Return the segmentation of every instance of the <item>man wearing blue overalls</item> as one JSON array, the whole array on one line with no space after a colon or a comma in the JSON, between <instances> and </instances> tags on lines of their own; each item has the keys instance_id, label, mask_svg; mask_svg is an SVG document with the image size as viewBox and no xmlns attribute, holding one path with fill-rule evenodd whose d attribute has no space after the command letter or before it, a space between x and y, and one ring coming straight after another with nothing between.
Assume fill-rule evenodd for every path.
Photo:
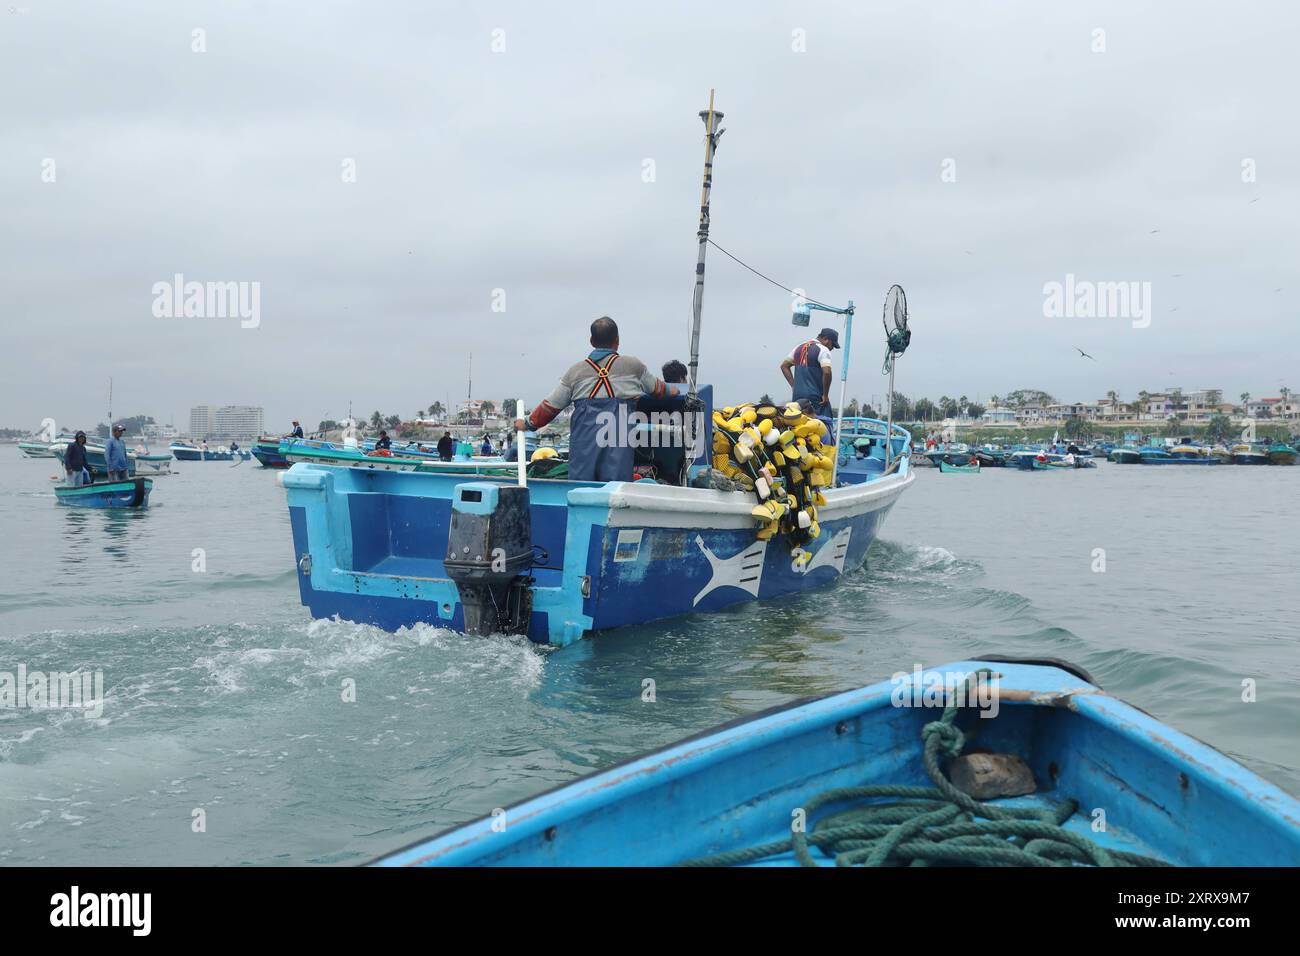
<instances>
[{"instance_id":1,"label":"man wearing blue overalls","mask_svg":"<svg viewBox=\"0 0 1300 956\"><path fill-rule=\"evenodd\" d=\"M792 401L806 400L811 404L813 414L825 417L831 416L830 391L832 375L831 351L838 347L838 332L830 328L823 328L816 339L797 346L791 354L783 360L780 367L783 374L792 389Z\"/></svg>"},{"instance_id":2,"label":"man wearing blue overalls","mask_svg":"<svg viewBox=\"0 0 1300 956\"><path fill-rule=\"evenodd\" d=\"M570 480L601 481L630 481L633 475L634 449L633 437L635 400L644 394L659 399L664 397L668 387L637 358L618 354L619 334L617 324L610 317L602 317L592 322L590 340L592 350L587 358L571 366L564 374L555 390L533 410L526 423L521 419L516 421L516 429L538 431L572 403L568 476Z\"/></svg>"}]
</instances>

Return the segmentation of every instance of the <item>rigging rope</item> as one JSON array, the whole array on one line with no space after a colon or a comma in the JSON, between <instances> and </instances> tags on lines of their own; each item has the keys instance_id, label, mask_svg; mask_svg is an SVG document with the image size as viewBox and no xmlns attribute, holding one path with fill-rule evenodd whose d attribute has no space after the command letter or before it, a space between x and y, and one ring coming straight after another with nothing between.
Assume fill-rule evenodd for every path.
<instances>
[{"instance_id":1,"label":"rigging rope","mask_svg":"<svg viewBox=\"0 0 1300 956\"><path fill-rule=\"evenodd\" d=\"M885 785L839 788L824 791L802 804L807 820L822 807L854 801L859 804L819 819L809 832L793 831L788 839L682 862L683 866L734 866L789 852L804 866L819 866L809 847L817 847L841 866L960 865L983 866L1067 866L1075 864L1109 867L1170 865L1159 859L1104 847L1062 826L1078 809L1077 801L1067 800L1050 809L999 807L976 800L953 785L940 768L940 759L959 756L968 738L954 723L959 707L957 701L970 697L954 693L940 720L927 723L922 729L924 767L935 787ZM860 803L887 797L889 802Z\"/></svg>"},{"instance_id":2,"label":"rigging rope","mask_svg":"<svg viewBox=\"0 0 1300 956\"><path fill-rule=\"evenodd\" d=\"M708 243L752 273L783 290L807 302L839 311L834 307L810 297L780 283L749 265L711 239L707 239Z\"/></svg>"}]
</instances>

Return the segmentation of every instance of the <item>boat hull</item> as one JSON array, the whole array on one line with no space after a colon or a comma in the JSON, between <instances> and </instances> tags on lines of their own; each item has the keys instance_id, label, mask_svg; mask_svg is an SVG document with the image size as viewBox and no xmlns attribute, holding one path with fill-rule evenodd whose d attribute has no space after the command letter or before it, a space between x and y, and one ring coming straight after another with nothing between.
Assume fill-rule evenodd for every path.
<instances>
[{"instance_id":1,"label":"boat hull","mask_svg":"<svg viewBox=\"0 0 1300 956\"><path fill-rule=\"evenodd\" d=\"M74 487L56 487L55 492L58 503L67 506L97 508L122 508L135 509L146 508L152 487L152 479L138 478L126 481L100 482Z\"/></svg>"},{"instance_id":2,"label":"boat hull","mask_svg":"<svg viewBox=\"0 0 1300 956\"><path fill-rule=\"evenodd\" d=\"M889 510L914 479L904 459L891 476L827 491L825 504L818 509L821 536L807 547L812 559L802 566L783 539L756 541L752 495L634 482L591 483L543 480L529 481L532 533L537 549L528 636L535 641L563 646L595 631L700 612L819 588L860 567ZM464 615L457 586L447 577L443 564L453 494L465 477L298 464L284 476L298 568L301 601L316 618L340 617L393 630L419 623L464 630Z\"/></svg>"},{"instance_id":3,"label":"boat hull","mask_svg":"<svg viewBox=\"0 0 1300 956\"><path fill-rule=\"evenodd\" d=\"M980 469L980 464L968 465L955 465L951 464L946 461L939 461L939 469L941 473L979 473Z\"/></svg>"},{"instance_id":4,"label":"boat hull","mask_svg":"<svg viewBox=\"0 0 1300 956\"><path fill-rule=\"evenodd\" d=\"M663 866L790 839L792 808L811 806L813 798L832 789L880 784L931 786L922 766L922 730L942 713L912 695L930 677L901 671L891 681L769 711L595 773L375 861L385 866ZM1021 756L1039 788L1029 796L991 799L993 806L1049 807L1074 799L1079 809L1063 823L1067 831L1113 850L1138 853L1168 864L1197 866L1300 865L1300 802L1215 750L1107 694L1077 674L1045 664L964 661L927 672L947 679L987 667L998 673L996 710L985 720L967 711L957 723L968 731L978 725L980 748ZM788 851L762 861L769 865L796 865ZM1106 827L1094 828L1096 807L1106 808ZM813 846L813 862L831 866L833 861ZM813 831L816 813L809 811L805 831Z\"/></svg>"},{"instance_id":5,"label":"boat hull","mask_svg":"<svg viewBox=\"0 0 1300 956\"><path fill-rule=\"evenodd\" d=\"M56 457L49 443L41 442L19 442L18 447L24 456L30 458L52 458Z\"/></svg>"}]
</instances>

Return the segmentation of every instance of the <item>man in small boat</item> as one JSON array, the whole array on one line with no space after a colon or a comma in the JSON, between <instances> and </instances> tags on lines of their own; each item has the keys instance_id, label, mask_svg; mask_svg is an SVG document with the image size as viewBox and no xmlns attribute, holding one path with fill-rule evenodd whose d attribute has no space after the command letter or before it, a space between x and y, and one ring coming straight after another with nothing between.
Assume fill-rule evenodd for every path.
<instances>
[{"instance_id":1,"label":"man in small boat","mask_svg":"<svg viewBox=\"0 0 1300 956\"><path fill-rule=\"evenodd\" d=\"M64 465L66 473L66 486L71 487L78 487L86 483L87 461L86 447L87 437L84 431L77 431L73 442L69 443L64 454Z\"/></svg>"},{"instance_id":2,"label":"man in small boat","mask_svg":"<svg viewBox=\"0 0 1300 956\"><path fill-rule=\"evenodd\" d=\"M631 481L633 474L635 443L633 434L637 420L632 414L636 400L644 395L653 400L664 399L669 387L650 371L641 360L619 353L619 330L613 318L604 316L591 323L590 340L592 350L586 358L570 367L563 375L554 391L533 410L526 423L522 418L516 421L516 430L539 431L569 405L573 405L570 430L569 479L591 481Z\"/></svg>"},{"instance_id":3,"label":"man in small boat","mask_svg":"<svg viewBox=\"0 0 1300 956\"><path fill-rule=\"evenodd\" d=\"M792 390L792 401L808 401L812 406L813 415L827 416L831 415L830 392L832 377L831 351L838 347L838 332L830 328L823 328L816 339L797 346L792 353L781 362L780 369Z\"/></svg>"},{"instance_id":4,"label":"man in small boat","mask_svg":"<svg viewBox=\"0 0 1300 956\"><path fill-rule=\"evenodd\" d=\"M377 440L375 446L376 451L382 450L391 451L391 440L386 430L381 429Z\"/></svg>"},{"instance_id":5,"label":"man in small boat","mask_svg":"<svg viewBox=\"0 0 1300 956\"><path fill-rule=\"evenodd\" d=\"M493 453L493 447L491 441L490 435L485 433L482 444L480 448L480 454L484 456L491 456Z\"/></svg>"},{"instance_id":6,"label":"man in small boat","mask_svg":"<svg viewBox=\"0 0 1300 956\"><path fill-rule=\"evenodd\" d=\"M298 439L304 438L304 432L300 424L297 420L292 421L293 429L288 437Z\"/></svg>"},{"instance_id":7,"label":"man in small boat","mask_svg":"<svg viewBox=\"0 0 1300 956\"><path fill-rule=\"evenodd\" d=\"M452 461L454 452L454 441L448 430L441 439L437 442L437 451L441 461Z\"/></svg>"},{"instance_id":8,"label":"man in small boat","mask_svg":"<svg viewBox=\"0 0 1300 956\"><path fill-rule=\"evenodd\" d=\"M122 481L128 479L128 463L126 447L122 439L124 428L120 423L112 426L111 436L106 443L104 452L108 481Z\"/></svg>"}]
</instances>

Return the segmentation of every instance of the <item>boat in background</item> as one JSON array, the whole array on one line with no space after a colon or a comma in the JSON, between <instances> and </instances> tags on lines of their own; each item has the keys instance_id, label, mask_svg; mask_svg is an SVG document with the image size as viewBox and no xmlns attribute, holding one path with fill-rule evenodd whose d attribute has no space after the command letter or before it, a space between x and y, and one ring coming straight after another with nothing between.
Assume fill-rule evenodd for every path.
<instances>
[{"instance_id":1,"label":"boat in background","mask_svg":"<svg viewBox=\"0 0 1300 956\"><path fill-rule=\"evenodd\" d=\"M1270 464L1279 465L1294 465L1297 457L1297 451L1294 447L1278 442L1268 446L1267 453Z\"/></svg>"},{"instance_id":2,"label":"boat in background","mask_svg":"<svg viewBox=\"0 0 1300 956\"><path fill-rule=\"evenodd\" d=\"M1086 672L1060 661L1017 661L994 657L905 672L871 686L770 709L586 776L383 857L377 866L512 866L833 865L852 862L896 866L912 864L1278 866L1300 866L1300 802L1218 751L1104 692ZM974 782L976 767L996 762L1003 785L987 792ZM805 808L805 826L791 827L791 808ZM1106 827L1094 827L1095 807L1106 807ZM976 737L980 754L955 756ZM963 824L957 835L937 829L951 823Z\"/></svg>"},{"instance_id":3,"label":"boat in background","mask_svg":"<svg viewBox=\"0 0 1300 956\"><path fill-rule=\"evenodd\" d=\"M171 455L149 452L136 449L127 449L127 477L134 477L138 474L147 474L151 475L170 474ZM88 470L94 479L108 478L105 445L97 440L92 442L88 441L85 448ZM62 464L68 443L60 441L50 445L51 456L57 458Z\"/></svg>"},{"instance_id":4,"label":"boat in background","mask_svg":"<svg viewBox=\"0 0 1300 956\"><path fill-rule=\"evenodd\" d=\"M202 450L196 446L190 443L182 441L175 441L170 446L170 451L175 459L183 461L199 461L203 460Z\"/></svg>"},{"instance_id":5,"label":"boat in background","mask_svg":"<svg viewBox=\"0 0 1300 956\"><path fill-rule=\"evenodd\" d=\"M1240 443L1232 446L1231 451L1233 465L1266 465L1270 463L1270 458L1267 450L1257 444Z\"/></svg>"},{"instance_id":6,"label":"boat in background","mask_svg":"<svg viewBox=\"0 0 1300 956\"><path fill-rule=\"evenodd\" d=\"M52 458L57 457L51 447L52 443L42 440L25 440L17 443L20 451L27 458ZM65 443L72 440L72 436L60 436L58 441Z\"/></svg>"},{"instance_id":7,"label":"boat in background","mask_svg":"<svg viewBox=\"0 0 1300 956\"><path fill-rule=\"evenodd\" d=\"M60 505L97 508L146 508L152 487L152 479L140 477L123 481L101 481L74 487L58 486L54 488L57 501Z\"/></svg>"},{"instance_id":8,"label":"boat in background","mask_svg":"<svg viewBox=\"0 0 1300 956\"><path fill-rule=\"evenodd\" d=\"M838 443L839 449L838 480L850 484L858 484L883 474L890 462L899 457L910 454L910 436L895 425L887 462L885 437L888 425L880 421L859 416L851 417L846 416L841 423L841 433Z\"/></svg>"},{"instance_id":9,"label":"boat in background","mask_svg":"<svg viewBox=\"0 0 1300 956\"><path fill-rule=\"evenodd\" d=\"M980 469L980 465L978 461L972 464L960 465L955 465L951 464L946 461L940 461L938 466L941 473L979 473Z\"/></svg>"},{"instance_id":10,"label":"boat in background","mask_svg":"<svg viewBox=\"0 0 1300 956\"><path fill-rule=\"evenodd\" d=\"M1118 464L1138 464L1142 463L1142 456L1139 448L1130 446L1122 446L1112 449L1109 455L1109 460Z\"/></svg>"},{"instance_id":11,"label":"boat in background","mask_svg":"<svg viewBox=\"0 0 1300 956\"><path fill-rule=\"evenodd\" d=\"M1036 471L1067 471L1076 470L1076 463L1059 458L1055 459L1034 457L1030 459L1030 469Z\"/></svg>"},{"instance_id":12,"label":"boat in background","mask_svg":"<svg viewBox=\"0 0 1300 956\"><path fill-rule=\"evenodd\" d=\"M281 438L268 438L264 437L257 440L250 453L265 467L272 468L288 468L291 464L280 449Z\"/></svg>"}]
</instances>

